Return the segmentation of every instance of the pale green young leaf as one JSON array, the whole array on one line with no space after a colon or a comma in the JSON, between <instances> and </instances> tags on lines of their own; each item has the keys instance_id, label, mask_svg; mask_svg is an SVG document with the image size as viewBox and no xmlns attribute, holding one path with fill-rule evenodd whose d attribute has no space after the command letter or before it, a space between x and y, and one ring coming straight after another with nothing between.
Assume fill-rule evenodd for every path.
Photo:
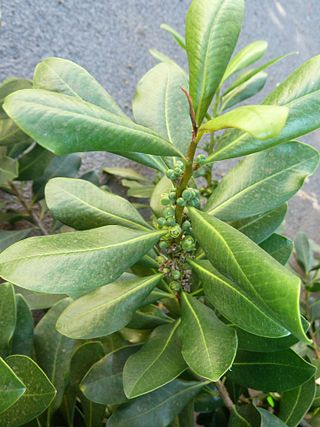
<instances>
[{"instance_id":1,"label":"pale green young leaf","mask_svg":"<svg viewBox=\"0 0 320 427\"><path fill-rule=\"evenodd\" d=\"M26 356L22 355L14 355L7 358L6 362L14 372L25 385L26 389L25 391L18 401L3 413L0 415L0 427L18 427L27 423L35 418L45 411L45 410L51 403L54 398L56 391L53 385L45 374L33 360Z\"/></svg>"},{"instance_id":2,"label":"pale green young leaf","mask_svg":"<svg viewBox=\"0 0 320 427\"><path fill-rule=\"evenodd\" d=\"M297 260L304 270L304 271L308 273L311 269L313 266L314 260L313 253L310 240L308 239L307 235L303 232L298 232L294 242Z\"/></svg>"},{"instance_id":3,"label":"pale green young leaf","mask_svg":"<svg viewBox=\"0 0 320 427\"><path fill-rule=\"evenodd\" d=\"M181 326L182 354L191 369L198 375L212 381L218 381L231 366L235 357L237 349L237 339L235 330L220 321L212 310L198 301L198 300L183 292L182 297L182 322Z\"/></svg>"},{"instance_id":4,"label":"pale green young leaf","mask_svg":"<svg viewBox=\"0 0 320 427\"><path fill-rule=\"evenodd\" d=\"M267 239L259 244L264 250L281 264L284 265L287 263L292 253L293 247L293 242L285 237L278 234L274 233Z\"/></svg>"},{"instance_id":5,"label":"pale green young leaf","mask_svg":"<svg viewBox=\"0 0 320 427\"><path fill-rule=\"evenodd\" d=\"M235 128L240 129L262 140L271 138L279 134L287 121L288 111L287 107L259 105L253 105L249 106L244 106L240 107L208 121L199 128L199 134L210 133L227 128ZM210 157L207 159L208 163L211 159Z\"/></svg>"},{"instance_id":6,"label":"pale green young leaf","mask_svg":"<svg viewBox=\"0 0 320 427\"><path fill-rule=\"evenodd\" d=\"M136 353L129 357L124 367L123 374L124 389L126 396L130 399L153 391L161 387L170 382L180 375L187 367L185 362L181 354L180 345L177 335L177 329L181 322L177 322L173 325L168 325L158 326L151 334L146 344Z\"/></svg>"},{"instance_id":7,"label":"pale green young leaf","mask_svg":"<svg viewBox=\"0 0 320 427\"><path fill-rule=\"evenodd\" d=\"M232 381L245 387L266 391L275 391L279 392L293 389L306 382L315 375L315 367L300 357L291 349L276 352L256 353L244 351L239 351L228 376Z\"/></svg>"},{"instance_id":8,"label":"pale green young leaf","mask_svg":"<svg viewBox=\"0 0 320 427\"><path fill-rule=\"evenodd\" d=\"M81 297L68 306L58 319L56 327L58 331L64 335L77 339L85 339L105 336L117 331L124 327L131 319L134 313L142 304L144 300L157 285L162 276L160 273L152 276L148 276L127 280L121 280L105 286Z\"/></svg>"},{"instance_id":9,"label":"pale green young leaf","mask_svg":"<svg viewBox=\"0 0 320 427\"><path fill-rule=\"evenodd\" d=\"M155 187L151 196L150 201L150 206L152 210L157 217L161 217L164 207L161 203L161 195L167 193L171 190L173 189L173 184L171 180L170 180L165 176L163 176L158 182Z\"/></svg>"},{"instance_id":10,"label":"pale green young leaf","mask_svg":"<svg viewBox=\"0 0 320 427\"><path fill-rule=\"evenodd\" d=\"M319 153L313 148L300 142L289 142L246 158L230 169L213 192L208 201L206 208L207 212L225 221L232 221L264 213L278 207L290 199L302 186L306 178L314 172L319 162Z\"/></svg>"},{"instance_id":11,"label":"pale green young leaf","mask_svg":"<svg viewBox=\"0 0 320 427\"><path fill-rule=\"evenodd\" d=\"M170 25L166 24L162 24L161 23L160 28L166 31L170 34L171 34L174 39L182 49L186 50L185 38L180 34L173 28Z\"/></svg>"},{"instance_id":12,"label":"pale green young leaf","mask_svg":"<svg viewBox=\"0 0 320 427\"><path fill-rule=\"evenodd\" d=\"M289 331L305 342L309 341L303 329L300 317L299 308L300 279L285 268L242 233L225 223L193 208L188 211L192 221L193 233L215 268L208 273L206 269L201 268L199 273L209 277L204 283L206 294L213 305L230 320L247 331L259 335L273 337L287 336ZM257 322L255 317L259 314L265 317L264 321ZM226 296L222 299L217 289L222 289ZM235 302L231 304L231 294ZM240 310L240 302L243 308Z\"/></svg>"},{"instance_id":13,"label":"pale green young leaf","mask_svg":"<svg viewBox=\"0 0 320 427\"><path fill-rule=\"evenodd\" d=\"M56 235L29 238L15 244L8 248L0 254L0 276L19 286L30 290L47 293L62 294L76 292L86 292L102 286L115 280L129 267L134 264L158 242L163 232L142 232L119 226L107 226L89 230L72 232Z\"/></svg>"},{"instance_id":14,"label":"pale green young leaf","mask_svg":"<svg viewBox=\"0 0 320 427\"><path fill-rule=\"evenodd\" d=\"M0 357L0 414L4 412L20 399L26 390L26 386L11 368L11 367L6 364L4 360ZM0 418L1 419L1 414Z\"/></svg>"},{"instance_id":15,"label":"pale green young leaf","mask_svg":"<svg viewBox=\"0 0 320 427\"><path fill-rule=\"evenodd\" d=\"M182 153L186 154L192 135L192 126L190 118L188 100L181 88L182 87L188 90L188 81L183 70L173 64L165 63L160 63L147 72L138 84L132 106L135 119L139 124L151 129L177 147Z\"/></svg>"},{"instance_id":16,"label":"pale green young leaf","mask_svg":"<svg viewBox=\"0 0 320 427\"><path fill-rule=\"evenodd\" d=\"M161 427L169 425L188 403L191 400L198 394L205 383L193 381L187 381L175 380L160 389L146 395L133 400L127 404L120 407L112 414L108 421L110 427L140 427Z\"/></svg>"},{"instance_id":17,"label":"pale green young leaf","mask_svg":"<svg viewBox=\"0 0 320 427\"><path fill-rule=\"evenodd\" d=\"M121 197L105 191L87 181L79 179L63 178L53 178L47 184L45 190L45 196L47 205L54 218L78 230L82 230L100 227L107 225L117 225L145 231L149 231L151 227L146 222L136 209L125 199Z\"/></svg>"},{"instance_id":18,"label":"pale green young leaf","mask_svg":"<svg viewBox=\"0 0 320 427\"><path fill-rule=\"evenodd\" d=\"M145 176L144 176L135 170L131 168L123 167L104 167L103 170L106 174L118 177L127 179L128 180L135 180L144 183L142 182L147 182L150 180Z\"/></svg>"},{"instance_id":19,"label":"pale green young leaf","mask_svg":"<svg viewBox=\"0 0 320 427\"><path fill-rule=\"evenodd\" d=\"M7 97L4 106L6 112L17 124L25 132L42 146L58 155L68 154L73 152L90 151L131 152L140 152L150 154L172 156L180 156L180 152L168 141L154 132L136 123L125 117L117 115L92 104L77 98L40 89L17 91Z\"/></svg>"},{"instance_id":20,"label":"pale green young leaf","mask_svg":"<svg viewBox=\"0 0 320 427\"><path fill-rule=\"evenodd\" d=\"M193 0L189 9L186 20L186 45L188 57L190 78L190 94L192 98L197 122L200 126L215 93L222 79L237 42L242 23L244 8L244 0Z\"/></svg>"}]
</instances>

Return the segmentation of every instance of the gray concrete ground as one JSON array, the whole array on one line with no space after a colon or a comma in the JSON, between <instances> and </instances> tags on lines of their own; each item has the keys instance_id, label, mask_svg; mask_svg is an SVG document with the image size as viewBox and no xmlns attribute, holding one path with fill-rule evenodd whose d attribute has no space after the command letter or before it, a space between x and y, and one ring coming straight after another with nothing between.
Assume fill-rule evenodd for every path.
<instances>
[{"instance_id":1,"label":"gray concrete ground","mask_svg":"<svg viewBox=\"0 0 320 427\"><path fill-rule=\"evenodd\" d=\"M182 65L187 65L183 54L173 42L168 34L159 29L160 23L167 22L183 33L184 29L184 17L191 0L23 0L1 0L2 22L0 33L0 80L10 75L31 77L35 65L42 59L49 56L59 56L73 60L87 69L103 84L125 110L130 110L130 103L135 91L135 85L139 79L155 62L148 52L149 47L154 47L170 55ZM239 43L240 47L253 40L264 39L269 42L268 59L289 51L299 51L299 55L292 56L277 66L270 70L270 79L264 91L266 93L298 65L309 58L319 53L320 41L319 23L320 13L320 0L246 0L246 13L244 26ZM290 237L299 229L305 230L320 243L319 217L320 209L320 173L318 172L290 204L291 213L288 220L287 230ZM109 165L120 160L106 153L94 153L86 156L85 167ZM320 148L319 132L308 136L304 140ZM121 158L121 164L127 163Z\"/></svg>"}]
</instances>

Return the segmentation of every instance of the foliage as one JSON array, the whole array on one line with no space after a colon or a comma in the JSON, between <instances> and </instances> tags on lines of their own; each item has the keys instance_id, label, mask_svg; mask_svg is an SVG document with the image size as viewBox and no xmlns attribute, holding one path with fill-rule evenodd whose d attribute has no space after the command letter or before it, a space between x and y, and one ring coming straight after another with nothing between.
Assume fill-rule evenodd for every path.
<instances>
[{"instance_id":1,"label":"foliage","mask_svg":"<svg viewBox=\"0 0 320 427\"><path fill-rule=\"evenodd\" d=\"M159 63L140 80L133 102L133 119L124 114L112 98L89 73L71 61L50 57L36 66L33 82L19 79L6 80L1 87L1 145L0 175L2 189L18 197L24 211L5 211L1 217L12 225L24 218L46 236L28 237L29 229L1 231L0 275L5 282L0 285L0 426L70 426L193 427L197 423L204 426L297 426L305 416L312 422L318 422L319 394L316 383L320 354L318 343L319 319L317 293L320 289L319 249L302 233L295 240L295 260L288 263L294 244L280 232L287 210L287 204L318 167L319 155L315 149L296 139L320 127L320 56L308 60L270 93L261 105L237 105L261 91L267 79L266 70L286 55L257 66L267 50L267 42L255 41L233 56L244 12L244 0L193 0L186 19L186 39L167 25L162 26L187 53L189 74L164 54L152 50ZM99 150L117 154L149 167L155 172L152 179L132 169L104 167L105 176L117 176L127 192L127 199L100 185L93 173L76 178L80 165L79 152ZM214 178L216 161L244 157L219 180ZM14 181L32 181L32 201L30 205ZM50 231L42 218L47 211L55 218ZM36 323L30 310L40 310Z\"/></svg>"}]
</instances>

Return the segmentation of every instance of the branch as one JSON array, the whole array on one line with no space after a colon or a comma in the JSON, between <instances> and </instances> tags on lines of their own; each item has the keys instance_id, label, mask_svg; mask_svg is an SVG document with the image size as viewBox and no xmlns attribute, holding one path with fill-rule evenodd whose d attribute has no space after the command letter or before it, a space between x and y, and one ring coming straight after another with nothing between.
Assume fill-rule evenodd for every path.
<instances>
[{"instance_id":1,"label":"branch","mask_svg":"<svg viewBox=\"0 0 320 427\"><path fill-rule=\"evenodd\" d=\"M225 386L222 381L217 381L215 384L223 401L224 401L225 405L230 411L233 410L234 406L234 403L230 397L230 396Z\"/></svg>"}]
</instances>

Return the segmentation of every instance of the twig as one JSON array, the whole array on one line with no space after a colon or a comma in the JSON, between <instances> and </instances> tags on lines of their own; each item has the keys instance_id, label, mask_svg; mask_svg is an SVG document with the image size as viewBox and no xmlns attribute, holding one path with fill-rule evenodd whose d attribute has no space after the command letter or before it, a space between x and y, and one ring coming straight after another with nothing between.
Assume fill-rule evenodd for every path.
<instances>
[{"instance_id":1,"label":"twig","mask_svg":"<svg viewBox=\"0 0 320 427\"><path fill-rule=\"evenodd\" d=\"M225 386L222 381L217 381L215 384L223 401L224 401L225 406L231 411L234 407L234 403L230 397L230 396Z\"/></svg>"}]
</instances>

